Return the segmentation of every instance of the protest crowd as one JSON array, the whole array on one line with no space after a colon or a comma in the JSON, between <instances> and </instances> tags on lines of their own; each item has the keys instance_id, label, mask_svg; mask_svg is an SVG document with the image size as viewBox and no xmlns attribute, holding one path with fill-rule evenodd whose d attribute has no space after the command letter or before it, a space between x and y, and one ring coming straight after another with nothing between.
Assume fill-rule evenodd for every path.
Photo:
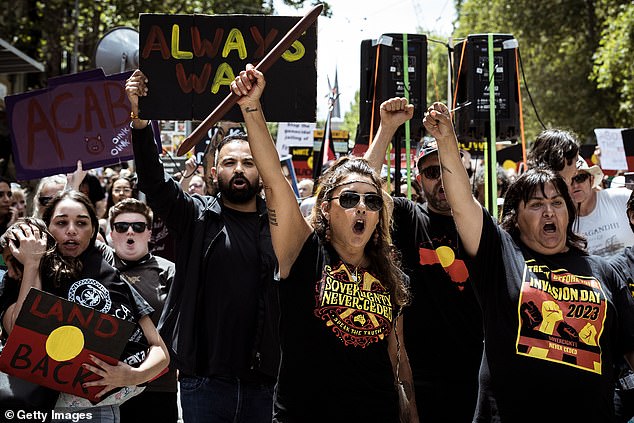
<instances>
[{"instance_id":1,"label":"protest crowd","mask_svg":"<svg viewBox=\"0 0 634 423\"><path fill-rule=\"evenodd\" d=\"M79 160L74 171L21 182L9 172L0 177L0 410L23 421L79 422L389 422L629 422L634 413L634 192L601 168L599 152L582 158L578 136L564 129L546 129L530 142L526 169L496 167L497 204L487 208L487 169L483 160L460 148L449 108L439 101L426 108L422 121L427 136L421 139L410 180L396 186L384 165L386 149L400 127L416 118L409 99L395 96L379 104L380 124L363 156L343 155L326 163L317 179L294 181L284 172L266 121L262 95L268 90L266 76L249 63L229 84L244 123L236 132L214 136L200 161L193 154L178 172L169 173L156 145L160 128L140 116L140 103L156 85L138 68L124 81L134 159L87 170Z\"/></svg>"}]
</instances>

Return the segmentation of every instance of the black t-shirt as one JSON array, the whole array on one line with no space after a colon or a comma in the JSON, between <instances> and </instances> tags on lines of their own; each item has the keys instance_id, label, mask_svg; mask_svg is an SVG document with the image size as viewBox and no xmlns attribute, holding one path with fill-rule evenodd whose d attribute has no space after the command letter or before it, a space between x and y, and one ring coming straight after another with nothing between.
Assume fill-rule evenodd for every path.
<instances>
[{"instance_id":1,"label":"black t-shirt","mask_svg":"<svg viewBox=\"0 0 634 423\"><path fill-rule=\"evenodd\" d=\"M122 276L150 305L155 310L150 316L155 326L157 326L166 298L174 277L175 269L175 264L161 257L149 254L136 261L126 261L113 254L114 265L122 274ZM173 366L169 368L167 373L149 383L147 387L146 391L176 392L177 386L177 379L176 370Z\"/></svg>"},{"instance_id":2,"label":"black t-shirt","mask_svg":"<svg viewBox=\"0 0 634 423\"><path fill-rule=\"evenodd\" d=\"M164 221L159 216L155 216L152 225L152 232L149 244L149 250L153 255L162 257L170 261L175 261L176 254L175 251L175 239L169 231Z\"/></svg>"},{"instance_id":3,"label":"black t-shirt","mask_svg":"<svg viewBox=\"0 0 634 423\"><path fill-rule=\"evenodd\" d=\"M499 415L502 422L566 421L607 422L613 419L614 360L616 356L634 349L634 302L624 283L603 259L574 250L552 255L542 255L513 240L510 235L496 225L485 210L484 221L479 249L475 259L469 262L470 273L483 309L485 329L485 357L481 371L481 390L476 421L491 421L491 415Z\"/></svg>"},{"instance_id":4,"label":"black t-shirt","mask_svg":"<svg viewBox=\"0 0 634 423\"><path fill-rule=\"evenodd\" d=\"M209 376L214 375L235 376L248 380L253 380L259 377L249 369L258 310L258 300L262 282L259 247L259 218L257 212L241 212L224 206L221 213L226 227L214 242L212 254L205 254L206 260L203 264L204 274L206 278L202 292L198 299L197 309L202 311L198 321L198 363L205 363L198 374Z\"/></svg>"},{"instance_id":5,"label":"black t-shirt","mask_svg":"<svg viewBox=\"0 0 634 423\"><path fill-rule=\"evenodd\" d=\"M411 304L404 309L404 325L406 346L416 385L469 385L473 387L474 401L477 390L477 381L483 346L482 314L469 279L469 275L452 216L444 216L428 210L426 206L397 196L394 200L394 216L393 242L401 252L404 270L410 277L410 288L413 298Z\"/></svg>"},{"instance_id":6,"label":"black t-shirt","mask_svg":"<svg viewBox=\"0 0 634 423\"><path fill-rule=\"evenodd\" d=\"M398 400L394 384L394 377L388 352L388 339L396 314L389 293L375 276L366 269L346 267L333 249L325 247L314 233L305 243L288 276L280 285L282 358L274 407L274 420L278 422L398 422Z\"/></svg>"}]
</instances>

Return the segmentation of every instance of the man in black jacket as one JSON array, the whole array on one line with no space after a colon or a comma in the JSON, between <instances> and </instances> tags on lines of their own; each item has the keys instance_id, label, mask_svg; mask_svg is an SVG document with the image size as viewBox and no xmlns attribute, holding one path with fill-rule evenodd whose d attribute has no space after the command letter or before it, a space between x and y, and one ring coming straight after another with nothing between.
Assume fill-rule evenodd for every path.
<instances>
[{"instance_id":1,"label":"man in black jacket","mask_svg":"<svg viewBox=\"0 0 634 423\"><path fill-rule=\"evenodd\" d=\"M188 423L229 421L240 422L270 422L272 417L272 395L279 363L279 340L278 329L279 307L274 279L276 261L272 246L265 203L258 195L261 183L246 136L227 137L217 146L216 165L210 170L220 193L215 196L188 195L164 172L148 121L138 119L138 97L147 94L146 78L139 69L126 81L126 92L132 108L132 140L139 185L153 211L165 221L177 244L176 273L160 322L160 331L170 351L174 365L178 368L184 421Z\"/></svg>"}]
</instances>

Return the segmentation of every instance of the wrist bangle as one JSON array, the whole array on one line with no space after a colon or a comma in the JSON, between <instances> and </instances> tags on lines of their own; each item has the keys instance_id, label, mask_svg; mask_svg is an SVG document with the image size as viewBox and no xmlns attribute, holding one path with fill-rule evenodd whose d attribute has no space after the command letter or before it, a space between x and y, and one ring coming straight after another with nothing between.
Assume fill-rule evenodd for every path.
<instances>
[{"instance_id":1,"label":"wrist bangle","mask_svg":"<svg viewBox=\"0 0 634 423\"><path fill-rule=\"evenodd\" d=\"M130 119L134 120L135 119L139 119L139 116L133 111L131 111L130 114Z\"/></svg>"}]
</instances>

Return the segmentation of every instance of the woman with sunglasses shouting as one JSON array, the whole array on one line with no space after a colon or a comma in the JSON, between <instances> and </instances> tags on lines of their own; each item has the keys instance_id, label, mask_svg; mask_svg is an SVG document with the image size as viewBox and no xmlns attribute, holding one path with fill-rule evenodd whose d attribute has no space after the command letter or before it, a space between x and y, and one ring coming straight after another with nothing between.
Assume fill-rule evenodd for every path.
<instances>
[{"instance_id":1,"label":"woman with sunglasses shouting","mask_svg":"<svg viewBox=\"0 0 634 423\"><path fill-rule=\"evenodd\" d=\"M302 216L293 191L281 171L278 154L267 128L259 99L265 86L264 75L249 65L231 84L232 92L240 97L238 101L245 121L254 158L263 180L267 203L273 246L279 263L280 283L282 357L274 406L274 422L337 422L341 421L398 422L400 417L405 421L418 421L411 385L411 374L403 340L401 309L409 300L409 294L392 247L389 234L389 210L382 193L380 178L362 158L342 157L322 175L315 205L308 221Z\"/></svg>"}]
</instances>

